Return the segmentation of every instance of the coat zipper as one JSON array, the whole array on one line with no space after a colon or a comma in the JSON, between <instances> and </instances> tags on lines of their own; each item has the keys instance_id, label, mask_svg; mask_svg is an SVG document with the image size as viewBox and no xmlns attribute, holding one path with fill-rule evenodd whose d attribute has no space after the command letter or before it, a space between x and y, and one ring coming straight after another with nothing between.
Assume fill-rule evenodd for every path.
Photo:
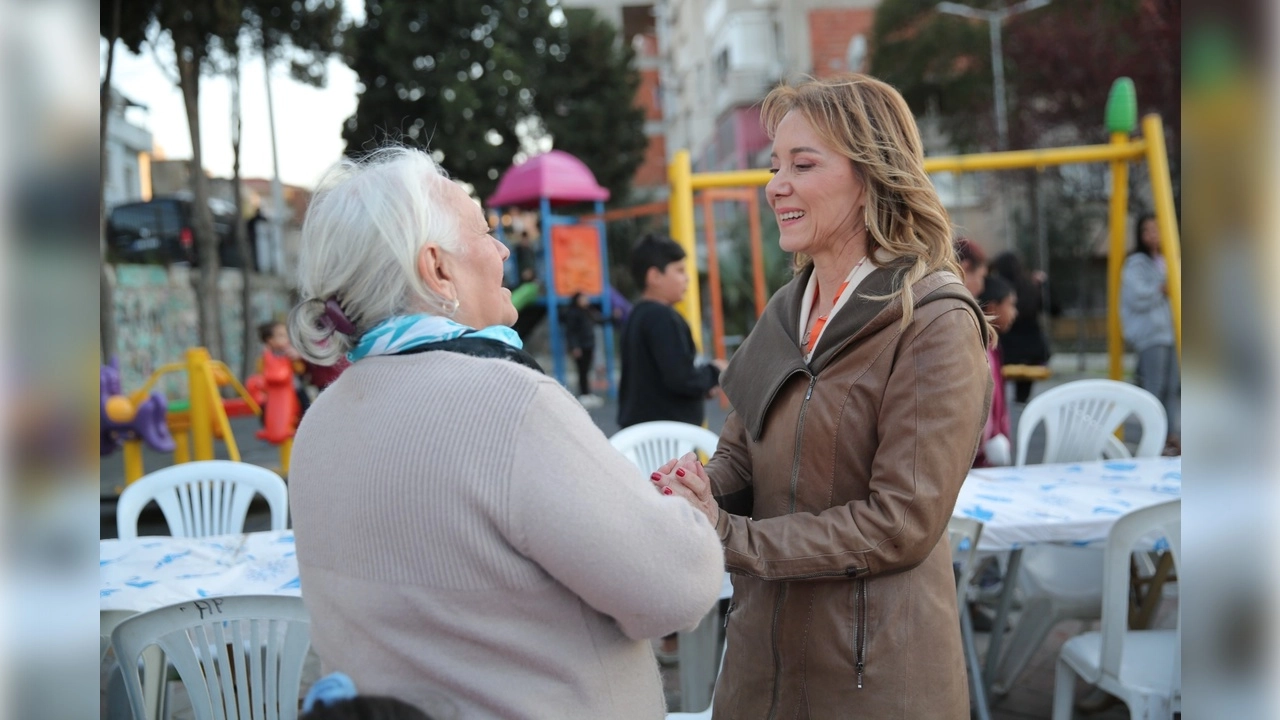
<instances>
[{"instance_id":1,"label":"coat zipper","mask_svg":"<svg viewBox=\"0 0 1280 720\"><path fill-rule=\"evenodd\" d=\"M855 665L857 677L857 689L863 689L864 685L865 657L867 629L867 588L865 579L855 580Z\"/></svg>"},{"instance_id":2,"label":"coat zipper","mask_svg":"<svg viewBox=\"0 0 1280 720\"><path fill-rule=\"evenodd\" d=\"M808 403L811 398L817 379L816 375L811 375L798 418L793 457L793 464L790 482L789 513L794 513L796 504L799 463L800 463L801 442ZM770 720L776 717L777 709L780 696L781 673L781 657L778 636L780 614L787 588L786 582L780 585L773 615L772 638L775 672L773 691L769 716Z\"/></svg>"},{"instance_id":3,"label":"coat zipper","mask_svg":"<svg viewBox=\"0 0 1280 720\"><path fill-rule=\"evenodd\" d=\"M790 481L789 513L794 513L796 505L799 463L800 463L801 443L808 403L811 398L817 379L816 375L812 375L802 404L798 420L795 441L795 449L793 455L793 464Z\"/></svg>"}]
</instances>

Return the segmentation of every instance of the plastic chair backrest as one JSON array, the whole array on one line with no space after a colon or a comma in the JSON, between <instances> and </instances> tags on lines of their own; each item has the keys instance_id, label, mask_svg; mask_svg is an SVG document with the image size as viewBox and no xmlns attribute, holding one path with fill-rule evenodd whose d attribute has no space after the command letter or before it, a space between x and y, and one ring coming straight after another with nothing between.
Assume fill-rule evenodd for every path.
<instances>
[{"instance_id":1,"label":"plastic chair backrest","mask_svg":"<svg viewBox=\"0 0 1280 720\"><path fill-rule=\"evenodd\" d=\"M1178 499L1130 512L1116 521L1109 534L1104 556L1103 599L1101 623L1102 652L1100 669L1103 674L1115 678L1119 677L1124 640L1128 627L1130 592L1130 557L1136 543L1146 535L1158 533L1163 536L1173 557L1175 573L1181 575L1181 500ZM1180 668L1180 655L1174 660Z\"/></svg>"},{"instance_id":2,"label":"plastic chair backrest","mask_svg":"<svg viewBox=\"0 0 1280 720\"><path fill-rule=\"evenodd\" d=\"M125 610L101 610L100 615L100 661L105 660L107 651L110 646L112 632L122 621L136 615L136 612Z\"/></svg>"},{"instance_id":3,"label":"plastic chair backrest","mask_svg":"<svg viewBox=\"0 0 1280 720\"><path fill-rule=\"evenodd\" d=\"M957 588L961 611L965 611L965 596L974 572L977 547L983 526L981 522L972 518L961 518L953 517L949 520L947 530L953 561L960 566L957 576Z\"/></svg>"},{"instance_id":4,"label":"plastic chair backrest","mask_svg":"<svg viewBox=\"0 0 1280 720\"><path fill-rule=\"evenodd\" d=\"M1136 386L1112 380L1093 379L1070 382L1053 388L1033 398L1025 407L1018 423L1016 465L1026 465L1031 435L1038 424L1045 424L1045 439L1043 463L1090 461L1117 456L1122 445L1114 439L1114 432L1130 414L1136 415L1142 427L1142 435L1134 455L1138 457L1159 457L1166 439L1167 418L1163 407L1154 395Z\"/></svg>"},{"instance_id":5,"label":"plastic chair backrest","mask_svg":"<svg viewBox=\"0 0 1280 720\"><path fill-rule=\"evenodd\" d=\"M271 470L252 464L222 460L211 460L179 464L150 473L127 486L117 502L117 534L120 539L137 538L137 522L142 509L153 499L159 504L173 537L202 537L242 532L249 505L255 493L263 495L271 510L271 530L286 530L288 499L287 486L281 477Z\"/></svg>"},{"instance_id":6,"label":"plastic chair backrest","mask_svg":"<svg viewBox=\"0 0 1280 720\"><path fill-rule=\"evenodd\" d=\"M142 682L143 692L148 720L157 720L161 718L165 688L165 675L167 666L162 650L154 646L144 650L143 657L144 676ZM101 610L100 615L100 662L105 662L107 650L111 647L112 631L122 622L137 615L136 611L126 610Z\"/></svg>"},{"instance_id":7,"label":"plastic chair backrest","mask_svg":"<svg viewBox=\"0 0 1280 720\"><path fill-rule=\"evenodd\" d=\"M125 686L135 720L146 720L138 659L149 646L158 645L175 667L190 697L195 720L261 719L266 720L296 720L303 668L310 647L309 618L301 598L289 596L260 596L247 595L193 600L139 614L118 624L111 637L125 677Z\"/></svg>"},{"instance_id":8,"label":"plastic chair backrest","mask_svg":"<svg viewBox=\"0 0 1280 720\"><path fill-rule=\"evenodd\" d=\"M702 427L676 421L654 421L639 424L620 430L609 439L611 444L646 473L652 472L668 461L695 450L701 452L709 459L715 452L719 439L716 434Z\"/></svg>"}]
</instances>

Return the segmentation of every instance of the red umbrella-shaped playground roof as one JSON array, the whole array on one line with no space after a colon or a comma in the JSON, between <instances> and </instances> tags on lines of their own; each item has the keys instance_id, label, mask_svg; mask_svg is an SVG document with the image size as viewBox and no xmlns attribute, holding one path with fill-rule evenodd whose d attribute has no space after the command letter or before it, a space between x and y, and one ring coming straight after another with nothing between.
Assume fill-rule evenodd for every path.
<instances>
[{"instance_id":1,"label":"red umbrella-shaped playground roof","mask_svg":"<svg viewBox=\"0 0 1280 720\"><path fill-rule=\"evenodd\" d=\"M607 201L610 196L609 191L599 185L590 169L580 160L571 154L558 150L552 150L510 168L501 177L494 193L488 198L487 205L492 208L516 206L536 206L543 197L557 204L591 201Z\"/></svg>"}]
</instances>

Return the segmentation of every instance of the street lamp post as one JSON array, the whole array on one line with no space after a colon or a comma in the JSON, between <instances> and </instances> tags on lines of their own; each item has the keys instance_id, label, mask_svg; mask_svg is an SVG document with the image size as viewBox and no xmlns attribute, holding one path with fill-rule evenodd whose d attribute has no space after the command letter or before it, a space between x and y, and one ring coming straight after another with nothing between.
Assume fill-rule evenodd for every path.
<instances>
[{"instance_id":1,"label":"street lamp post","mask_svg":"<svg viewBox=\"0 0 1280 720\"><path fill-rule=\"evenodd\" d=\"M282 187L279 170L276 127L274 121L274 107L271 86L271 68L272 60L270 51L264 49L263 56L270 136L272 152L272 164L271 203L272 211L268 217L270 230L269 253L265 255L273 274L284 274L283 226L285 219L285 211Z\"/></svg>"},{"instance_id":2,"label":"street lamp post","mask_svg":"<svg viewBox=\"0 0 1280 720\"><path fill-rule=\"evenodd\" d=\"M941 2L936 5L937 12L986 21L989 28L992 63L994 104L998 150L1003 151L1008 150L1008 133L1006 95L1002 45L1002 27L1005 20L1012 16L1048 5L1052 0L1025 0L1016 4L991 10L979 9L953 2ZM1005 182L1000 179L999 184L1004 216L1005 232L1012 248L1013 242L1013 230L1008 199L1005 192ZM1042 256L1042 269L1045 260Z\"/></svg>"},{"instance_id":3,"label":"street lamp post","mask_svg":"<svg viewBox=\"0 0 1280 720\"><path fill-rule=\"evenodd\" d=\"M1050 4L1051 0L1025 0L1014 5L993 10L978 9L952 2L941 2L936 7L938 12L974 19L987 21L989 28L993 74L995 116L998 139L998 150L1008 150L1007 110L1002 45L1002 26L1005 20L1020 13L1040 8Z\"/></svg>"}]
</instances>

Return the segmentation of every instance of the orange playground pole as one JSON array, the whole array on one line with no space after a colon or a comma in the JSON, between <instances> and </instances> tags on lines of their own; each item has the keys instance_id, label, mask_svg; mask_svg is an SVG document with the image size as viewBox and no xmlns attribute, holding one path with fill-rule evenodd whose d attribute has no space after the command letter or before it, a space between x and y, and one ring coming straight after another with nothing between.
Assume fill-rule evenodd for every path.
<instances>
[{"instance_id":1,"label":"orange playground pole","mask_svg":"<svg viewBox=\"0 0 1280 720\"><path fill-rule=\"evenodd\" d=\"M756 191L750 188L734 189L712 188L699 193L703 209L705 243L708 256L708 283L711 294L711 303L714 356L718 359L727 359L727 351L724 340L723 307L719 271L713 203L720 201L742 202L746 204L749 217L750 237L752 256L754 298L757 318L761 317L768 300L763 263L763 254L759 214L759 203Z\"/></svg>"}]
</instances>

